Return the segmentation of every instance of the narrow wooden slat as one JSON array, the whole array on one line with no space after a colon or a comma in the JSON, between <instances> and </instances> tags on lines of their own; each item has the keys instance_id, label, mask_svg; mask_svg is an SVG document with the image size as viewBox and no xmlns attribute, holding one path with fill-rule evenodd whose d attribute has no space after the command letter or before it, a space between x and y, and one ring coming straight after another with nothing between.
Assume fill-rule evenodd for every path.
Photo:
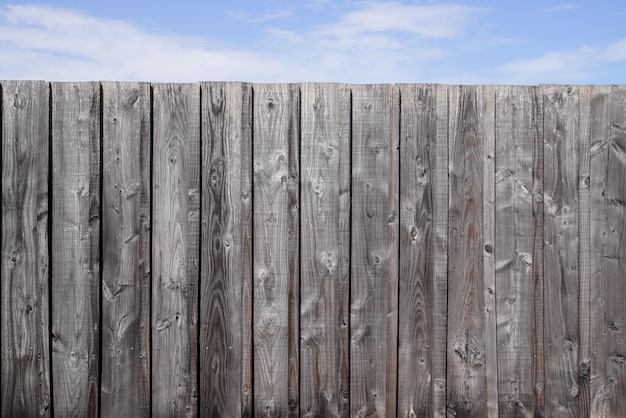
<instances>
[{"instance_id":1,"label":"narrow wooden slat","mask_svg":"<svg viewBox=\"0 0 626 418\"><path fill-rule=\"evenodd\" d=\"M591 174L591 252L594 256L591 264L592 274L595 279L590 291L591 297L591 382L591 416L605 417L620 416L626 409L626 370L623 365L626 361L624 330L626 326L626 311L623 306L626 295L626 240L624 236L626 225L624 206L626 199L626 159L624 152L626 145L626 88L622 86L595 86L591 102L592 129L590 154Z\"/></svg>"},{"instance_id":2,"label":"narrow wooden slat","mask_svg":"<svg viewBox=\"0 0 626 418\"><path fill-rule=\"evenodd\" d=\"M533 88L534 141L533 164L533 187L532 191L533 231L533 284L534 288L533 329L533 379L535 416L543 417L545 413L544 403L545 405L544 346L544 213L543 195L544 175L543 90L541 86Z\"/></svg>"},{"instance_id":3,"label":"narrow wooden slat","mask_svg":"<svg viewBox=\"0 0 626 418\"><path fill-rule=\"evenodd\" d=\"M579 343L578 323L579 293L578 260L578 181L579 103L577 86L544 86L544 205L544 294L545 412L547 416L578 416L578 403L579 387L578 383Z\"/></svg>"},{"instance_id":4,"label":"narrow wooden slat","mask_svg":"<svg viewBox=\"0 0 626 418\"><path fill-rule=\"evenodd\" d=\"M349 195L350 167L350 90L341 84L302 84L301 156L302 178L301 222L303 239L301 243L301 305L300 309L301 321L300 392L302 414L306 416L349 417L348 391L348 345L347 334L348 322L349 276L347 266L350 260L349 247L349 230L345 232L345 226L349 224L349 209L341 206L346 203L342 196Z\"/></svg>"},{"instance_id":5,"label":"narrow wooden slat","mask_svg":"<svg viewBox=\"0 0 626 418\"><path fill-rule=\"evenodd\" d=\"M483 217L484 188L483 165L485 137L479 96L483 94L475 86L449 86L449 214L448 297L447 389L449 414L464 416L487 416L486 326L484 308L485 304L484 273L484 252L488 250L484 242Z\"/></svg>"},{"instance_id":6,"label":"narrow wooden slat","mask_svg":"<svg viewBox=\"0 0 626 418\"><path fill-rule=\"evenodd\" d=\"M534 285L533 278L533 229L532 206L534 135L532 100L532 88L503 86L497 88L496 127L496 212L495 226L497 232L495 249L496 261L498 371L499 415L504 416L518 416L534 413L533 358Z\"/></svg>"},{"instance_id":7,"label":"narrow wooden slat","mask_svg":"<svg viewBox=\"0 0 626 418\"><path fill-rule=\"evenodd\" d=\"M591 124L591 86L579 86L579 93L580 110L579 119L579 141L578 148L579 162L578 171L579 226L578 230L579 240L579 276L580 280L579 315L580 350L578 375L579 379L579 393L578 397L579 409L579 416L586 417L590 416L590 335L591 331L590 324L590 287L592 282L591 267L590 208L590 168Z\"/></svg>"},{"instance_id":8,"label":"narrow wooden slat","mask_svg":"<svg viewBox=\"0 0 626 418\"><path fill-rule=\"evenodd\" d=\"M242 83L202 83L202 172L204 176L202 187L202 246L200 309L200 396L201 416L241 417L244 407L242 387L243 365L242 339L245 326L243 322L243 304L244 278L250 279L251 252L244 253L242 228L249 212L245 211L245 199L249 199L249 148L251 139L249 129L249 102Z\"/></svg>"},{"instance_id":9,"label":"narrow wooden slat","mask_svg":"<svg viewBox=\"0 0 626 418\"><path fill-rule=\"evenodd\" d=\"M49 121L49 84L41 82L18 82L4 81L1 86L2 94L1 143L2 149L2 247L0 291L1 297L1 377L0 416L21 416L50 415L49 292L48 285L49 263L48 235Z\"/></svg>"},{"instance_id":10,"label":"narrow wooden slat","mask_svg":"<svg viewBox=\"0 0 626 418\"><path fill-rule=\"evenodd\" d=\"M197 349L198 337L197 314L199 261L200 145L200 107L199 86L195 84L154 84L153 89L153 147L152 264L152 412L153 416L197 416Z\"/></svg>"},{"instance_id":11,"label":"narrow wooden slat","mask_svg":"<svg viewBox=\"0 0 626 418\"><path fill-rule=\"evenodd\" d=\"M434 396L433 363L440 354L434 351L436 300L434 265L436 242L434 227L435 181L437 141L437 106L436 85L402 85L400 89L401 99L400 164L400 214L399 293L398 402L398 415L403 417L432 416L435 410Z\"/></svg>"},{"instance_id":12,"label":"narrow wooden slat","mask_svg":"<svg viewBox=\"0 0 626 418\"><path fill-rule=\"evenodd\" d=\"M56 416L73 417L96 416L98 412L99 349L100 225L100 83L52 83L52 150L52 246L51 259L52 365L53 407Z\"/></svg>"},{"instance_id":13,"label":"narrow wooden slat","mask_svg":"<svg viewBox=\"0 0 626 418\"><path fill-rule=\"evenodd\" d=\"M102 178L102 346L101 415L107 417L134 416L132 417L150 416L150 203L150 86L146 83L119 83L107 82L102 85L103 103Z\"/></svg>"},{"instance_id":14,"label":"narrow wooden slat","mask_svg":"<svg viewBox=\"0 0 626 418\"><path fill-rule=\"evenodd\" d=\"M256 416L299 416L298 357L298 296L299 273L298 267L299 209L298 195L299 173L298 145L299 139L299 90L297 85L265 85L254 85L254 152L253 156L254 236L254 365L254 407Z\"/></svg>"},{"instance_id":15,"label":"narrow wooden slat","mask_svg":"<svg viewBox=\"0 0 626 418\"><path fill-rule=\"evenodd\" d=\"M351 416L393 416L396 412L398 281L398 242L399 224L398 220L399 128L399 89L392 85L359 85L352 87L353 97L353 112L352 181L353 187L351 299L351 335L350 360Z\"/></svg>"},{"instance_id":16,"label":"narrow wooden slat","mask_svg":"<svg viewBox=\"0 0 626 418\"><path fill-rule=\"evenodd\" d=\"M492 417L499 417L498 399L497 346L496 289L496 261L494 247L496 241L495 218L495 204L496 200L495 185L496 146L495 129L495 114L496 102L494 86L483 86L481 94L478 98L478 104L482 122L481 127L484 140L483 149L483 237L484 244L483 253L483 289L485 336L485 361L487 416Z\"/></svg>"}]
</instances>

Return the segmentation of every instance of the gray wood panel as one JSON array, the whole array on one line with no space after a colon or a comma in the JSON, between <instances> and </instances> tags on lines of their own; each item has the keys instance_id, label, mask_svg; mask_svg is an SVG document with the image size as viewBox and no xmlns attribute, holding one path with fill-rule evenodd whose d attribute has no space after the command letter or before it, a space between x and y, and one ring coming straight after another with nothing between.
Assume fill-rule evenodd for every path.
<instances>
[{"instance_id":1,"label":"gray wood panel","mask_svg":"<svg viewBox=\"0 0 626 418\"><path fill-rule=\"evenodd\" d=\"M495 250L496 258L498 377L499 415L504 416L522 416L534 413L533 360L534 347L533 340L534 306L535 287L533 281L533 227L532 208L534 136L535 130L533 123L533 92L531 87L501 86L496 89L496 214L495 225L497 233Z\"/></svg>"},{"instance_id":2,"label":"gray wood panel","mask_svg":"<svg viewBox=\"0 0 626 418\"><path fill-rule=\"evenodd\" d=\"M49 221L48 198L49 162L49 87L48 83L29 81L4 81L2 85L2 131L0 135L2 139L2 244L0 293L1 297L1 377L0 416L51 415L49 325L49 238L48 233Z\"/></svg>"},{"instance_id":3,"label":"gray wood panel","mask_svg":"<svg viewBox=\"0 0 626 418\"><path fill-rule=\"evenodd\" d=\"M152 414L158 416L196 416L198 393L197 358L198 330L198 304L200 209L200 92L198 84L153 84L153 108L152 237Z\"/></svg>"},{"instance_id":4,"label":"gray wood panel","mask_svg":"<svg viewBox=\"0 0 626 418\"><path fill-rule=\"evenodd\" d=\"M254 410L256 416L299 416L298 356L299 340L298 336L299 272L298 264L299 244L299 148L299 89L297 85L266 85L254 85L253 124L254 139L253 158L253 195L254 253L253 257L254 303L253 319L254 363Z\"/></svg>"},{"instance_id":5,"label":"gray wood panel","mask_svg":"<svg viewBox=\"0 0 626 418\"><path fill-rule=\"evenodd\" d=\"M578 180L579 106L578 88L574 86L543 86L544 118L544 265L544 336L545 415L550 416L579 416L578 405L579 326L578 319L579 312L578 239Z\"/></svg>"},{"instance_id":6,"label":"gray wood panel","mask_svg":"<svg viewBox=\"0 0 626 418\"><path fill-rule=\"evenodd\" d=\"M243 318L250 318L250 314L244 315L244 291L250 293L251 253L244 250L246 238L243 230L245 223L249 223L250 175L251 114L250 89L241 83L202 83L202 93L202 226L200 310L200 407L202 416L238 417L251 412L246 404L242 378L244 371L243 356L243 333L250 328L249 320L244 323ZM244 290L244 279L248 285Z\"/></svg>"},{"instance_id":7,"label":"gray wood panel","mask_svg":"<svg viewBox=\"0 0 626 418\"><path fill-rule=\"evenodd\" d=\"M366 416L387 416L396 414L398 289L399 179L399 89L393 85L356 85L351 87L353 95L352 182L352 216L351 331L350 360L351 415Z\"/></svg>"},{"instance_id":8,"label":"gray wood panel","mask_svg":"<svg viewBox=\"0 0 626 418\"><path fill-rule=\"evenodd\" d=\"M99 361L100 235L100 102L100 83L51 83L52 103L51 113L52 137L52 182L51 321L52 379L54 415L66 417L98 416L99 392Z\"/></svg>"},{"instance_id":9,"label":"gray wood panel","mask_svg":"<svg viewBox=\"0 0 626 418\"><path fill-rule=\"evenodd\" d=\"M300 387L302 416L349 417L348 329L350 238L349 232L350 210L350 114L351 110L350 91L345 85L308 83L302 85L301 154L301 226L302 236L300 274L301 280L300 333L301 341L300 370L301 374Z\"/></svg>"},{"instance_id":10,"label":"gray wood panel","mask_svg":"<svg viewBox=\"0 0 626 418\"><path fill-rule=\"evenodd\" d=\"M150 191L151 145L150 106L150 85L146 83L129 83L107 82L102 84L103 105L102 172L102 338L101 415L106 417L137 416L150 416Z\"/></svg>"}]
</instances>

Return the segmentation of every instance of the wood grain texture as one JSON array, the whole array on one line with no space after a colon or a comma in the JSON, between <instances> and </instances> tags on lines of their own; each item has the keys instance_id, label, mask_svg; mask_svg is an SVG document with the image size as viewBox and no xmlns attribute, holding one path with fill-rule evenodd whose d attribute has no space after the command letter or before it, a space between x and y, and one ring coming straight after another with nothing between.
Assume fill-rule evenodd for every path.
<instances>
[{"instance_id":1,"label":"wood grain texture","mask_svg":"<svg viewBox=\"0 0 626 418\"><path fill-rule=\"evenodd\" d=\"M448 276L448 318L447 375L448 414L462 416L487 416L486 328L484 308L485 304L484 273L484 251L491 249L484 243L483 210L484 188L483 165L485 139L483 129L483 118L479 97L483 95L478 88L473 86L449 86L449 231Z\"/></svg>"},{"instance_id":2,"label":"wood grain texture","mask_svg":"<svg viewBox=\"0 0 626 418\"><path fill-rule=\"evenodd\" d=\"M146 83L129 83L107 82L102 84L103 106L102 171L102 337L101 415L107 417L120 417L124 416L145 417L150 415L150 208L151 129L150 124L150 86Z\"/></svg>"},{"instance_id":3,"label":"wood grain texture","mask_svg":"<svg viewBox=\"0 0 626 418\"><path fill-rule=\"evenodd\" d=\"M595 86L591 100L592 131L591 136L591 244L593 257L591 266L594 284L591 288L591 335L593 343L591 350L591 416L604 417L620 416L626 409L626 381L624 328L626 324L626 310L623 305L626 295L626 240L624 236L626 225L624 206L626 199L626 158L623 153L626 146L626 89L622 86Z\"/></svg>"},{"instance_id":4,"label":"wood grain texture","mask_svg":"<svg viewBox=\"0 0 626 418\"><path fill-rule=\"evenodd\" d=\"M351 329L350 364L351 415L361 417L382 416L393 416L396 412L398 283L399 185L399 89L393 85L356 85L352 87L353 96L352 183L352 214Z\"/></svg>"},{"instance_id":5,"label":"wood grain texture","mask_svg":"<svg viewBox=\"0 0 626 418\"><path fill-rule=\"evenodd\" d=\"M242 229L250 213L245 206L250 199L250 159L249 150L251 142L250 129L250 89L241 83L202 83L202 172L204 176L202 184L202 240L200 307L200 407L202 416L238 417L243 415L245 394L242 390L243 358L242 339L244 328L251 326L243 322L243 304L244 278L249 282L251 274L251 252L244 252L244 233Z\"/></svg>"},{"instance_id":6,"label":"wood grain texture","mask_svg":"<svg viewBox=\"0 0 626 418\"><path fill-rule=\"evenodd\" d=\"M578 245L578 175L579 109L578 88L574 86L543 86L544 116L544 259L544 333L545 415L552 417L579 417L578 404L579 386L578 382L579 344L578 321L579 308Z\"/></svg>"},{"instance_id":7,"label":"wood grain texture","mask_svg":"<svg viewBox=\"0 0 626 418\"><path fill-rule=\"evenodd\" d=\"M100 247L100 87L100 83L51 83L52 101L52 232L51 273L52 351L52 377L54 414L58 416L71 417L97 416L99 400L99 331Z\"/></svg>"},{"instance_id":8,"label":"wood grain texture","mask_svg":"<svg viewBox=\"0 0 626 418\"><path fill-rule=\"evenodd\" d=\"M197 384L198 304L200 209L200 90L198 84L153 84L153 119L152 226L152 270L153 274L152 299L152 414L158 416L196 416L198 392Z\"/></svg>"},{"instance_id":9,"label":"wood grain texture","mask_svg":"<svg viewBox=\"0 0 626 418\"><path fill-rule=\"evenodd\" d=\"M266 85L254 85L254 146L253 163L254 229L254 340L254 411L257 416L299 416L298 355L299 338L298 313L299 296L298 292L299 278L298 258L299 250L299 112L299 89L297 85Z\"/></svg>"},{"instance_id":10,"label":"wood grain texture","mask_svg":"<svg viewBox=\"0 0 626 418\"><path fill-rule=\"evenodd\" d=\"M503 86L497 88L496 129L496 214L495 226L497 233L495 250L496 258L498 373L499 412L501 416L526 416L534 413L533 364L534 283L533 278L533 229L532 206L534 135L532 100L532 88Z\"/></svg>"},{"instance_id":11,"label":"wood grain texture","mask_svg":"<svg viewBox=\"0 0 626 418\"><path fill-rule=\"evenodd\" d=\"M434 222L436 217L434 210L436 184L437 118L437 85L407 85L400 86L401 102L400 146L400 220L399 287L398 384L398 416L410 417L434 415L435 397L434 363L439 355L435 350L436 287L434 267L435 248L437 248Z\"/></svg>"},{"instance_id":12,"label":"wood grain texture","mask_svg":"<svg viewBox=\"0 0 626 418\"><path fill-rule=\"evenodd\" d=\"M300 370L301 374L300 387L301 408L303 416L318 417L349 417L348 327L349 283L349 227L350 137L350 91L347 86L335 84L302 84L301 149L301 220L302 234L300 271L301 283L300 331L301 339Z\"/></svg>"},{"instance_id":13,"label":"wood grain texture","mask_svg":"<svg viewBox=\"0 0 626 418\"><path fill-rule=\"evenodd\" d=\"M0 292L1 296L1 377L0 416L49 416L51 412L49 332L49 292L48 283L49 267L48 228L49 224L48 199L49 157L49 85L43 82L19 81L2 83L2 131L0 135L2 142L2 247Z\"/></svg>"}]
</instances>

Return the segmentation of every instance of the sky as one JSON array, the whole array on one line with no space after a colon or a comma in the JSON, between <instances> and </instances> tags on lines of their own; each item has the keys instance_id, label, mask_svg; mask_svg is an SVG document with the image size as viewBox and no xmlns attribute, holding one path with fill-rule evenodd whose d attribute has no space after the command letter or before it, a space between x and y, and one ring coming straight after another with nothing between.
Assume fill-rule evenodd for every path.
<instances>
[{"instance_id":1,"label":"sky","mask_svg":"<svg viewBox=\"0 0 626 418\"><path fill-rule=\"evenodd\" d=\"M206 81L293 82L499 84L605 84L626 82L626 0L566 1L446 0L382 1L336 0L170 1L96 0L9 1L0 1L0 79L37 79L51 81L79 81L96 80L185 82Z\"/></svg>"}]
</instances>

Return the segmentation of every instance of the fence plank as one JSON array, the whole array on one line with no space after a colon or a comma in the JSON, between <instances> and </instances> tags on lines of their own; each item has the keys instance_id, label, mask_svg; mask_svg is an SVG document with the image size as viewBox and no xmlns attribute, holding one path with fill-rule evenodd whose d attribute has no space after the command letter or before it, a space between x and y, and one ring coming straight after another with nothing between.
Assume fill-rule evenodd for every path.
<instances>
[{"instance_id":1,"label":"fence plank","mask_svg":"<svg viewBox=\"0 0 626 418\"><path fill-rule=\"evenodd\" d=\"M158 416L197 416L197 349L198 337L197 316L199 253L199 196L200 154L199 109L200 105L199 88L198 84L154 84L153 89L153 183L152 194L154 200L152 218L153 223L152 268L153 275L152 298L152 414Z\"/></svg>"},{"instance_id":2,"label":"fence plank","mask_svg":"<svg viewBox=\"0 0 626 418\"><path fill-rule=\"evenodd\" d=\"M49 251L48 246L49 108L49 87L47 83L26 81L2 82L2 133L2 208L1 309L1 383L0 416L23 416L50 415L49 291L48 285Z\"/></svg>"},{"instance_id":3,"label":"fence plank","mask_svg":"<svg viewBox=\"0 0 626 418\"><path fill-rule=\"evenodd\" d=\"M52 378L54 415L72 417L96 416L98 412L99 381L99 319L100 255L99 251L100 223L100 85L96 83L51 83L52 99L52 217L51 288L52 334Z\"/></svg>"},{"instance_id":4,"label":"fence plank","mask_svg":"<svg viewBox=\"0 0 626 418\"><path fill-rule=\"evenodd\" d=\"M102 84L103 108L102 168L103 172L102 189L102 341L101 415L109 417L132 416L137 417L150 415L150 253L150 86L146 83L119 83L107 82Z\"/></svg>"},{"instance_id":5,"label":"fence plank","mask_svg":"<svg viewBox=\"0 0 626 418\"><path fill-rule=\"evenodd\" d=\"M496 259L498 374L499 412L502 416L517 416L534 413L533 360L534 283L533 278L533 230L532 205L534 134L532 103L532 88L503 86L497 88L496 131L496 229Z\"/></svg>"},{"instance_id":6,"label":"fence plank","mask_svg":"<svg viewBox=\"0 0 626 418\"><path fill-rule=\"evenodd\" d=\"M402 85L400 89L401 97L400 168L400 213L399 294L398 401L398 415L407 417L422 416L433 416L435 411L435 399L434 363L439 354L435 350L436 287L434 269L436 242L434 223L436 216L434 212L435 194L437 183L434 177L437 167L436 153L437 149L437 106L436 85Z\"/></svg>"},{"instance_id":7,"label":"fence plank","mask_svg":"<svg viewBox=\"0 0 626 418\"><path fill-rule=\"evenodd\" d=\"M254 243L254 388L255 396L254 407L256 415L283 416L288 412L290 416L299 416L298 355L299 334L298 319L298 296L299 208L298 196L299 170L298 145L299 139L299 92L298 85L254 85L254 125L253 184L254 208L253 221L255 226Z\"/></svg>"},{"instance_id":8,"label":"fence plank","mask_svg":"<svg viewBox=\"0 0 626 418\"><path fill-rule=\"evenodd\" d=\"M345 86L334 84L316 84L302 84L301 191L301 215L302 235L308 238L301 241L301 364L300 396L303 416L347 417L349 413L348 394L349 377L348 368L348 339L349 269L349 223L349 193L350 171L350 90Z\"/></svg>"},{"instance_id":9,"label":"fence plank","mask_svg":"<svg viewBox=\"0 0 626 418\"><path fill-rule=\"evenodd\" d=\"M250 155L249 150L251 139L249 127L251 122L249 89L241 83L202 83L202 172L206 177L202 185L202 243L201 271L200 340L200 405L203 416L241 417L245 408L242 378L244 372L242 343L243 331L251 325L243 322L244 280L250 281L251 253L244 253L243 225L249 213L245 199L249 200Z\"/></svg>"},{"instance_id":10,"label":"fence plank","mask_svg":"<svg viewBox=\"0 0 626 418\"><path fill-rule=\"evenodd\" d=\"M483 204L484 188L483 167L484 145L483 121L478 96L482 94L473 86L449 86L449 93L449 223L448 322L447 377L448 409L451 414L479 416L487 416L487 401L486 336L484 306L484 281L483 252L488 251L483 240Z\"/></svg>"},{"instance_id":11,"label":"fence plank","mask_svg":"<svg viewBox=\"0 0 626 418\"><path fill-rule=\"evenodd\" d=\"M392 85L353 85L353 122L352 175L353 187L351 305L351 347L350 351L351 395L351 414L362 416L381 416L394 415L396 411L398 282L398 245L399 223L398 219L399 129L399 89Z\"/></svg>"},{"instance_id":12,"label":"fence plank","mask_svg":"<svg viewBox=\"0 0 626 418\"><path fill-rule=\"evenodd\" d=\"M624 203L626 199L625 181L626 175L624 152L626 145L626 89L622 86L595 86L591 102L592 133L591 137L591 231L592 273L596 279L591 289L591 325L593 346L591 352L591 415L602 417L618 416L626 410L626 378L623 329L626 325L626 312L623 307L626 296L626 240L624 236L625 222Z\"/></svg>"},{"instance_id":13,"label":"fence plank","mask_svg":"<svg viewBox=\"0 0 626 418\"><path fill-rule=\"evenodd\" d=\"M573 86L544 86L544 208L544 278L545 282L544 305L545 361L544 365L545 383L545 413L549 416L578 416L578 356L579 340L578 327L579 289L578 266L578 177L579 109L578 88Z\"/></svg>"}]
</instances>

